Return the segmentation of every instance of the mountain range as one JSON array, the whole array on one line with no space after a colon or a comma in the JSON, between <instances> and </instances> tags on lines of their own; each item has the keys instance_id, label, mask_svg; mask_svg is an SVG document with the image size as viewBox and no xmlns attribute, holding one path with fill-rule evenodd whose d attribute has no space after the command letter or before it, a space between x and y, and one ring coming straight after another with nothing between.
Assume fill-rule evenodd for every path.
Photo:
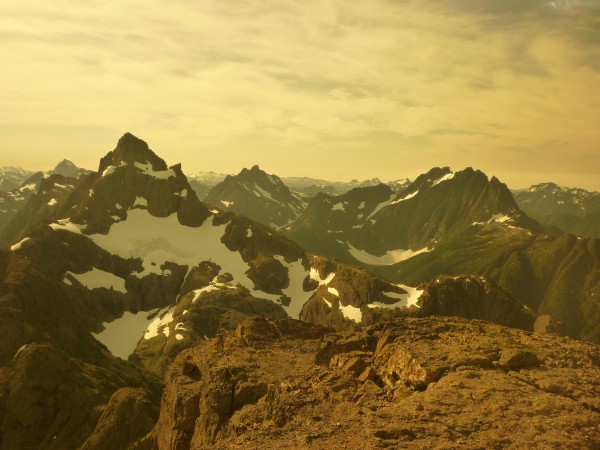
<instances>
[{"instance_id":1,"label":"mountain range","mask_svg":"<svg viewBox=\"0 0 600 450\"><path fill-rule=\"evenodd\" d=\"M544 224L556 227L566 232L583 237L591 237L600 238L600 193L578 188L567 188L551 183L544 183L532 186L528 189L514 192L514 197L520 208L530 216Z\"/></svg>"},{"instance_id":2,"label":"mountain range","mask_svg":"<svg viewBox=\"0 0 600 450\"><path fill-rule=\"evenodd\" d=\"M452 425L457 430L467 427L479 446L525 445L548 426L543 445L554 445L567 434L573 447L600 444L594 431L599 418L600 334L600 241L568 235L535 221L519 208L506 184L470 168L456 173L447 168L435 168L404 187L381 184L358 186L339 194L302 194L256 166L223 178L201 200L179 164L169 166L140 139L128 133L100 160L97 171L44 174L0 235L0 385L0 449L231 448L330 447L363 430L350 447L421 445L427 447L460 439L430 417L454 415L463 395L473 394L469 414ZM499 423L517 430L510 442L500 440L494 426ZM504 390L502 407L492 408L497 400L490 385ZM531 401L537 402L531 427L525 423ZM549 418L537 423L542 410ZM564 334L593 342L579 342Z\"/></svg>"},{"instance_id":3,"label":"mountain range","mask_svg":"<svg viewBox=\"0 0 600 450\"><path fill-rule=\"evenodd\" d=\"M46 180L53 177L56 182L55 188L64 191L68 191L78 177L90 171L76 167L73 163L67 160L63 160L55 166L55 168L46 172L30 172L22 169L9 167L0 168L0 212L0 247L12 241L13 233L9 232L6 238L1 237L7 226L13 229L19 225L9 225L12 219L23 209L27 207L29 198L38 191L42 184L44 191L49 191L49 186ZM48 199L50 207L54 206L58 200L54 197L61 197L61 192L56 192L55 196ZM35 211L27 215L37 214L40 205L35 205ZM69 182L64 180L72 178ZM62 180L65 184L61 185Z\"/></svg>"}]
</instances>

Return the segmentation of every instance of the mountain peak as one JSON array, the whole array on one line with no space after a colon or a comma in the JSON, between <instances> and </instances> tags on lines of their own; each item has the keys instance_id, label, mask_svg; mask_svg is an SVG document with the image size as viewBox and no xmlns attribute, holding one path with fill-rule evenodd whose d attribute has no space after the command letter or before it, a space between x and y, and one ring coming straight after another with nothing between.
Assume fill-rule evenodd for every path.
<instances>
[{"instance_id":1,"label":"mountain peak","mask_svg":"<svg viewBox=\"0 0 600 450\"><path fill-rule=\"evenodd\" d=\"M159 171L168 169L167 165L165 161L159 157L151 150L146 142L127 132L119 140L115 149L102 158L100 164L99 172L103 172L108 166L112 165L117 166L123 164L131 164L140 163L145 164L150 163L153 170Z\"/></svg>"},{"instance_id":2,"label":"mountain peak","mask_svg":"<svg viewBox=\"0 0 600 450\"><path fill-rule=\"evenodd\" d=\"M58 163L52 171L49 172L52 174L59 174L68 177L77 177L79 173L79 168L73 163L70 160L64 159Z\"/></svg>"}]
</instances>

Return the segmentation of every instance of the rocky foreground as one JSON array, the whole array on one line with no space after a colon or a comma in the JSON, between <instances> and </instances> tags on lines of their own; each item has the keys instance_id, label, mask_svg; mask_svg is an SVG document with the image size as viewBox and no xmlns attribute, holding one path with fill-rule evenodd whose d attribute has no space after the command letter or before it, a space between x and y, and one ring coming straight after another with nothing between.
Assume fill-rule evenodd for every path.
<instances>
[{"instance_id":1,"label":"rocky foreground","mask_svg":"<svg viewBox=\"0 0 600 450\"><path fill-rule=\"evenodd\" d=\"M167 371L159 419L151 432L132 445L136 449L238 449L259 448L263 449L492 448L600 448L600 349L597 345L546 334L536 334L479 321L442 317L425 318L404 318L377 324L361 329L338 332L315 325L288 319L250 319L241 323L235 331L204 342L181 353Z\"/></svg>"}]
</instances>

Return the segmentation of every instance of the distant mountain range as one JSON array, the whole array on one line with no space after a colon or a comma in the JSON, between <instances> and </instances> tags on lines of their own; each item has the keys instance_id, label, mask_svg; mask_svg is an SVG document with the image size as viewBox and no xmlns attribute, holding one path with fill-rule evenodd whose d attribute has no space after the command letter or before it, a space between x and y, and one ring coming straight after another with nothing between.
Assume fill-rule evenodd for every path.
<instances>
[{"instance_id":1,"label":"distant mountain range","mask_svg":"<svg viewBox=\"0 0 600 450\"><path fill-rule=\"evenodd\" d=\"M63 160L53 169L46 172L31 172L21 169L8 167L0 168L0 185L9 188L5 191L0 188L0 245L11 241L14 235L14 231L6 231L5 227L9 227L11 220L27 205L27 201L43 184L45 192L49 190L47 179L52 179L51 183L56 182L55 188L62 192L56 192L56 196L48 199L48 207L56 208L57 200L65 192L72 188L78 176L89 173L88 170L76 167L73 163L67 160ZM34 210L24 215L33 215L38 213L39 208L44 206L40 204L33 207ZM20 225L10 225L12 229L18 228ZM43 210L40 217L45 215ZM72 178L68 182L65 178ZM21 217L21 221L28 220ZM59 183L63 181L63 186ZM6 237L2 236L7 233Z\"/></svg>"},{"instance_id":2,"label":"distant mountain range","mask_svg":"<svg viewBox=\"0 0 600 450\"><path fill-rule=\"evenodd\" d=\"M325 193L335 195L346 192L357 187L363 187L374 186L383 183L377 178L360 181L358 180L352 180L348 182L343 182L318 179L307 177L280 177L280 180L291 190L311 197L321 193ZM210 190L230 175L212 172L195 172L187 174L188 180L200 199L204 199ZM399 191L405 188L410 184L410 180L406 179L398 179L387 183L394 191Z\"/></svg>"},{"instance_id":3,"label":"distant mountain range","mask_svg":"<svg viewBox=\"0 0 600 450\"><path fill-rule=\"evenodd\" d=\"M553 183L542 183L521 191L515 191L514 196L521 209L529 215L544 224L554 226L566 232L585 237L593 237L600 238L600 193L577 188L568 188L559 186Z\"/></svg>"}]
</instances>

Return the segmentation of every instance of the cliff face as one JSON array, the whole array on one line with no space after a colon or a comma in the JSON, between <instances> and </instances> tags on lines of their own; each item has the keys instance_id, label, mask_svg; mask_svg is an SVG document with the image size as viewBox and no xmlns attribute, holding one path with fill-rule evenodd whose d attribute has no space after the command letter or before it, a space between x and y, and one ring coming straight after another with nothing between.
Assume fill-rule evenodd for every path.
<instances>
[{"instance_id":1,"label":"cliff face","mask_svg":"<svg viewBox=\"0 0 600 450\"><path fill-rule=\"evenodd\" d=\"M377 324L364 329L341 332L289 319L278 320L254 319L241 323L236 331L198 345L180 354L167 372L159 420L152 431L137 448L179 449L238 448L401 448L452 448L458 445L468 448L519 448L544 447L591 448L600 444L597 426L600 416L600 354L598 346L549 335L538 335L477 321L436 317L432 318L406 318Z\"/></svg>"}]
</instances>

